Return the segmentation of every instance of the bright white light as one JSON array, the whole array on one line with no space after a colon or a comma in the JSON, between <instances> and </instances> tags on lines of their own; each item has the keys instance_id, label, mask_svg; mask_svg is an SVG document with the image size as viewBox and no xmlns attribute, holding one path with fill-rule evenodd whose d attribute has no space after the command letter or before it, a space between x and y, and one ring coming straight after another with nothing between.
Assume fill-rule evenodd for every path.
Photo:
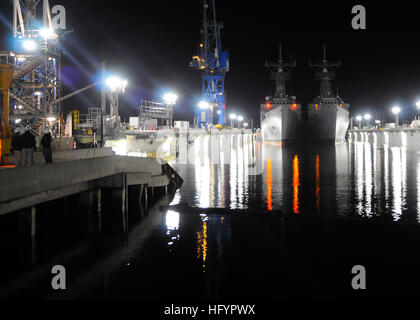
<instances>
[{"instance_id":1,"label":"bright white light","mask_svg":"<svg viewBox=\"0 0 420 320\"><path fill-rule=\"evenodd\" d=\"M23 48L28 51L34 51L37 47L37 45L35 41L31 39L26 39L28 40L24 40L23 44Z\"/></svg>"},{"instance_id":2,"label":"bright white light","mask_svg":"<svg viewBox=\"0 0 420 320\"><path fill-rule=\"evenodd\" d=\"M248 127L248 123L244 123L244 127Z\"/></svg>"},{"instance_id":3,"label":"bright white light","mask_svg":"<svg viewBox=\"0 0 420 320\"><path fill-rule=\"evenodd\" d=\"M128 81L126 80L122 80L121 78L117 77L110 77L105 80L106 84L112 92L113 91L124 91L128 83Z\"/></svg>"},{"instance_id":4,"label":"bright white light","mask_svg":"<svg viewBox=\"0 0 420 320\"><path fill-rule=\"evenodd\" d=\"M19 110L22 110L23 108L22 104L21 106L20 104L18 107Z\"/></svg>"},{"instance_id":5,"label":"bright white light","mask_svg":"<svg viewBox=\"0 0 420 320\"><path fill-rule=\"evenodd\" d=\"M239 122L243 121L244 117L243 119L243 116L238 116L238 118L237 118Z\"/></svg>"},{"instance_id":6,"label":"bright white light","mask_svg":"<svg viewBox=\"0 0 420 320\"><path fill-rule=\"evenodd\" d=\"M362 118L359 114L357 117L356 115L356 120L360 122L362 119Z\"/></svg>"},{"instance_id":7,"label":"bright white light","mask_svg":"<svg viewBox=\"0 0 420 320\"><path fill-rule=\"evenodd\" d=\"M54 116L50 116L45 119L49 122L53 122L56 121L56 117Z\"/></svg>"},{"instance_id":8,"label":"bright white light","mask_svg":"<svg viewBox=\"0 0 420 320\"><path fill-rule=\"evenodd\" d=\"M179 213L177 212L171 211L169 210L166 215L166 226L168 230L175 230L179 228Z\"/></svg>"},{"instance_id":9,"label":"bright white light","mask_svg":"<svg viewBox=\"0 0 420 320\"><path fill-rule=\"evenodd\" d=\"M174 105L176 102L178 98L178 96L176 94L172 93L168 93L164 95L163 98L165 102L166 103L170 105Z\"/></svg>"},{"instance_id":10,"label":"bright white light","mask_svg":"<svg viewBox=\"0 0 420 320\"><path fill-rule=\"evenodd\" d=\"M416 104L417 108L420 109L420 101L417 101Z\"/></svg>"},{"instance_id":11,"label":"bright white light","mask_svg":"<svg viewBox=\"0 0 420 320\"><path fill-rule=\"evenodd\" d=\"M401 111L400 107L396 106L392 108L392 112L393 114L397 114Z\"/></svg>"},{"instance_id":12,"label":"bright white light","mask_svg":"<svg viewBox=\"0 0 420 320\"><path fill-rule=\"evenodd\" d=\"M34 95L37 96L41 96L42 94L42 92L38 91L34 92Z\"/></svg>"},{"instance_id":13,"label":"bright white light","mask_svg":"<svg viewBox=\"0 0 420 320\"><path fill-rule=\"evenodd\" d=\"M221 112L222 111L218 110L217 113L220 114Z\"/></svg>"},{"instance_id":14,"label":"bright white light","mask_svg":"<svg viewBox=\"0 0 420 320\"><path fill-rule=\"evenodd\" d=\"M19 124L21 121L21 119L16 119L15 122L15 124Z\"/></svg>"},{"instance_id":15,"label":"bright white light","mask_svg":"<svg viewBox=\"0 0 420 320\"><path fill-rule=\"evenodd\" d=\"M198 105L200 109L209 109L209 103L205 101L200 101Z\"/></svg>"},{"instance_id":16,"label":"bright white light","mask_svg":"<svg viewBox=\"0 0 420 320\"><path fill-rule=\"evenodd\" d=\"M230 114L230 118L231 120L235 120L237 118L236 114Z\"/></svg>"},{"instance_id":17,"label":"bright white light","mask_svg":"<svg viewBox=\"0 0 420 320\"><path fill-rule=\"evenodd\" d=\"M112 149L115 153L117 155L127 155L127 142L124 138L124 140L120 140L116 142L116 145L112 147Z\"/></svg>"},{"instance_id":18,"label":"bright white light","mask_svg":"<svg viewBox=\"0 0 420 320\"><path fill-rule=\"evenodd\" d=\"M370 120L371 119L371 115L369 114L365 114L364 117L365 120Z\"/></svg>"},{"instance_id":19,"label":"bright white light","mask_svg":"<svg viewBox=\"0 0 420 320\"><path fill-rule=\"evenodd\" d=\"M47 39L51 39L55 37L56 37L56 35L54 31L54 29L50 28L45 28L40 30L40 34L43 38Z\"/></svg>"}]
</instances>

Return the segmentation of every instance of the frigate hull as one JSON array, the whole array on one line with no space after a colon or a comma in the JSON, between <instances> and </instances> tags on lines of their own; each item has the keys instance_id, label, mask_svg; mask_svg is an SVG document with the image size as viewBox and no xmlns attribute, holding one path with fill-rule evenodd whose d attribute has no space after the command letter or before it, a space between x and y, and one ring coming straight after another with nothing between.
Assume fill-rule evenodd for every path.
<instances>
[{"instance_id":1,"label":"frigate hull","mask_svg":"<svg viewBox=\"0 0 420 320\"><path fill-rule=\"evenodd\" d=\"M328 104L330 105L320 107L316 104L310 104L308 112L309 128L309 134L310 140L312 140L330 143L340 143L344 142L349 124L349 112L347 106L340 106L340 104Z\"/></svg>"},{"instance_id":2,"label":"frigate hull","mask_svg":"<svg viewBox=\"0 0 420 320\"><path fill-rule=\"evenodd\" d=\"M261 105L261 127L263 139L265 141L291 141L299 139L299 125L301 117L300 105L294 104L286 104L274 105L273 103L271 110L265 110L265 105Z\"/></svg>"}]
</instances>

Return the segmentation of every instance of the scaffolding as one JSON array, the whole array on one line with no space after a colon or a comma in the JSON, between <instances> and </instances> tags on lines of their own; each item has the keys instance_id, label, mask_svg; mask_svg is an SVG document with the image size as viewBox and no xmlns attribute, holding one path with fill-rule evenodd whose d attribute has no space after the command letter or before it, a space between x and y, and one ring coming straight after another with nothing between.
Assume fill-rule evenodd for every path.
<instances>
[{"instance_id":1,"label":"scaffolding","mask_svg":"<svg viewBox=\"0 0 420 320\"><path fill-rule=\"evenodd\" d=\"M54 115L58 118L58 116L61 112L61 103L57 101L61 96L61 84L60 69L61 59L59 47L59 38L53 29L49 4L48 0L39 1L31 0L13 0L13 49L7 58L9 63L14 66L13 84L10 91L12 115L19 116L26 114L25 120L31 124L34 129L44 125L46 119ZM42 23L38 23L38 6L42 2ZM43 35L43 30L53 30L50 36ZM32 42L35 49L28 48L25 43Z\"/></svg>"},{"instance_id":2,"label":"scaffolding","mask_svg":"<svg viewBox=\"0 0 420 320\"><path fill-rule=\"evenodd\" d=\"M158 125L160 124L156 121L161 119L161 125L172 126L173 114L173 105L166 104L152 101L142 100L140 107L139 119L140 127L148 127L151 123L155 123ZM166 124L164 123L166 120Z\"/></svg>"},{"instance_id":3,"label":"scaffolding","mask_svg":"<svg viewBox=\"0 0 420 320\"><path fill-rule=\"evenodd\" d=\"M101 109L99 108L89 108L88 110L88 114L80 114L79 119L77 126L78 129L85 128L89 128L95 131L100 129L101 113Z\"/></svg>"}]
</instances>

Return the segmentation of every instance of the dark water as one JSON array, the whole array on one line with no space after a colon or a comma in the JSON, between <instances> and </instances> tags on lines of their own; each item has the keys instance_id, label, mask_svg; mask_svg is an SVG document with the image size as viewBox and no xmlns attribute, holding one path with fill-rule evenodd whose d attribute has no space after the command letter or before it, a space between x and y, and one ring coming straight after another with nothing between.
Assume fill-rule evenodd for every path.
<instances>
[{"instance_id":1,"label":"dark water","mask_svg":"<svg viewBox=\"0 0 420 320\"><path fill-rule=\"evenodd\" d=\"M155 191L156 199L147 213L135 204L130 204L128 236L123 237L118 202L110 194L104 193L104 211L100 220L95 213L89 214L78 196L40 206L36 241L31 243L24 229L27 211L18 215L1 217L0 222L1 233L0 298L99 299L132 299L176 301L212 299L243 299L248 300L300 298L396 298L419 298L420 260L416 258L420 248L420 228L418 224L420 167L417 155L400 149L377 149L365 144L333 146L285 146L259 143L248 145L239 143L229 147L230 164L212 164L205 152L188 164L173 164L185 181L181 189L167 196ZM203 208L214 207L246 210L230 214L191 213L188 209L160 210L159 205L184 203ZM51 267L58 264L65 266L67 271L67 289L60 292L51 289ZM363 265L367 271L367 291L351 289L351 270L354 265ZM131 190L132 197L136 199L136 190Z\"/></svg>"}]
</instances>

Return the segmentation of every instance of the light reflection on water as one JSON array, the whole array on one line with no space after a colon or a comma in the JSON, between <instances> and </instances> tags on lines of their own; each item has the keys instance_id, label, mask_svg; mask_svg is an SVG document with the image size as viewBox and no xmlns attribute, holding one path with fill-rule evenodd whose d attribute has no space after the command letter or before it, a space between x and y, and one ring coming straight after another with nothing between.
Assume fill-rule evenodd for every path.
<instances>
[{"instance_id":1,"label":"light reflection on water","mask_svg":"<svg viewBox=\"0 0 420 320\"><path fill-rule=\"evenodd\" d=\"M395 221L403 220L420 221L420 173L419 157L415 154L408 152L403 148L380 148L375 144L360 142L351 145L345 144L336 146L296 145L285 145L278 143L266 143L254 141L250 136L219 138L219 156L221 161L217 164L211 164L215 157L212 153L214 148L208 148L208 140L202 138L191 145L199 150L198 158L188 164L173 164L184 179L184 183L176 198L178 202L186 202L195 206L239 209L258 208L269 211L276 210L293 213L308 213L330 215L336 214L344 216L355 215L366 217L380 217Z\"/></svg>"}]
</instances>

